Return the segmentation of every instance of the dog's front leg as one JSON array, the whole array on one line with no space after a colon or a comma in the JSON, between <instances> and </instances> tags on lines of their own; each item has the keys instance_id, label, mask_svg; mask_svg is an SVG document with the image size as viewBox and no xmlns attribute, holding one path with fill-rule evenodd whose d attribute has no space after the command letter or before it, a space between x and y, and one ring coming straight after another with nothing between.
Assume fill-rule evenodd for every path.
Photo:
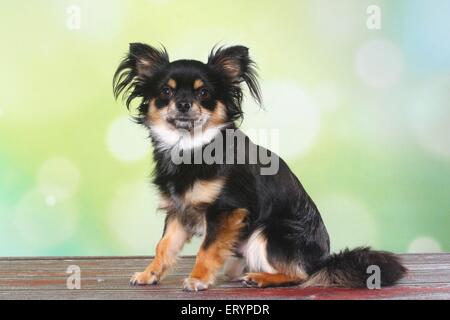
<instances>
[{"instance_id":1,"label":"dog's front leg","mask_svg":"<svg viewBox=\"0 0 450 320\"><path fill-rule=\"evenodd\" d=\"M131 284L137 284L141 285L150 284L157 284L163 277L171 267L175 264L178 253L180 252L184 244L190 239L190 235L180 223L177 218L168 216L165 223L164 233L156 248L156 256L143 272L139 272L134 274L130 281Z\"/></svg>"},{"instance_id":2,"label":"dog's front leg","mask_svg":"<svg viewBox=\"0 0 450 320\"><path fill-rule=\"evenodd\" d=\"M221 269L227 257L229 257L239 237L240 232L244 225L244 219L248 212L244 209L236 209L213 223L207 223L206 237L197 255L195 264L189 277L184 280L184 290L189 291L194 291L205 290L214 282L216 273Z\"/></svg>"}]
</instances>

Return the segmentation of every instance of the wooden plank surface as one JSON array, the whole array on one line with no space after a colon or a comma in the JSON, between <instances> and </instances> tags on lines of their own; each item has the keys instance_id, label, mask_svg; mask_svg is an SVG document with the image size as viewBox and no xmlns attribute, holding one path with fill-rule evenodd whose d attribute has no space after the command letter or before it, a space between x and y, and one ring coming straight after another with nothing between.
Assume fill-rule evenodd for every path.
<instances>
[{"instance_id":1,"label":"wooden plank surface","mask_svg":"<svg viewBox=\"0 0 450 320\"><path fill-rule=\"evenodd\" d=\"M296 287L259 289L255 288L245 288L238 282L226 282L223 276L219 276L217 284L208 291L192 293L181 291L181 282L189 273L194 261L194 257L181 257L174 271L158 286L129 286L129 277L136 271L142 271L151 259L147 257L71 257L13 258L0 258L0 299L178 299L255 299L259 300L268 299L450 299L450 254L407 254L401 256L404 263L409 270L408 275L395 286L379 290L357 289L327 288L312 288L304 289ZM81 270L81 290L71 290L67 289L66 281L69 276L66 272L70 265L77 265Z\"/></svg>"}]
</instances>

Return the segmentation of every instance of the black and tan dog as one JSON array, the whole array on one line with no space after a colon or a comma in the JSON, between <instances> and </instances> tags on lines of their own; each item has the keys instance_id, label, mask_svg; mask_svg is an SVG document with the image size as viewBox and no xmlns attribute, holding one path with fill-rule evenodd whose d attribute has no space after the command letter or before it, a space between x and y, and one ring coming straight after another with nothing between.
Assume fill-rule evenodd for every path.
<instances>
[{"instance_id":1,"label":"black and tan dog","mask_svg":"<svg viewBox=\"0 0 450 320\"><path fill-rule=\"evenodd\" d=\"M406 272L396 256L390 253L361 248L330 254L328 234L317 208L298 180L285 163L274 154L255 145L246 137L244 151L255 150L266 151L279 163L276 174L261 174L261 169L267 166L259 157L252 163L248 154L226 143L214 155L216 160L224 160L231 154L246 160L239 163L216 161L212 163L173 162L174 150L190 159L230 131L241 133L234 123L242 117L241 103L243 96L241 84L246 84L251 95L257 102L261 101L255 66L244 46L213 49L206 64L196 60L181 60L170 62L167 52L141 43L133 43L117 70L114 79L114 90L116 97L124 93L128 108L134 99L139 100L137 121L149 128L154 150L155 167L154 182L161 194L161 206L167 213L163 235L157 246L155 258L143 272L135 274L130 281L134 284L157 284L176 262L176 258L185 243L195 235L203 235L204 239L191 274L184 282L184 289L194 291L207 289L214 281L216 274L228 259L225 274L232 279L241 279L245 285L262 287L289 285L362 287L366 285L367 269L372 264L381 269L381 285L392 285ZM200 131L200 136L193 132Z\"/></svg>"}]
</instances>

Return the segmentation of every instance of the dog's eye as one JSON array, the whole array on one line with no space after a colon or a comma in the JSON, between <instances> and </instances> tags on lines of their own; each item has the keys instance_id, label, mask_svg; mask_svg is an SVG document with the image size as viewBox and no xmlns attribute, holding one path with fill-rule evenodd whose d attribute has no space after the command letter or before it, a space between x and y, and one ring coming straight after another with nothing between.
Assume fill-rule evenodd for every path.
<instances>
[{"instance_id":1,"label":"dog's eye","mask_svg":"<svg viewBox=\"0 0 450 320\"><path fill-rule=\"evenodd\" d=\"M210 94L208 90L205 88L203 88L198 91L198 95L201 99L205 99L209 98Z\"/></svg>"},{"instance_id":2,"label":"dog's eye","mask_svg":"<svg viewBox=\"0 0 450 320\"><path fill-rule=\"evenodd\" d=\"M172 89L169 87L163 87L161 90L161 96L166 97L171 97L173 92L172 93Z\"/></svg>"}]
</instances>

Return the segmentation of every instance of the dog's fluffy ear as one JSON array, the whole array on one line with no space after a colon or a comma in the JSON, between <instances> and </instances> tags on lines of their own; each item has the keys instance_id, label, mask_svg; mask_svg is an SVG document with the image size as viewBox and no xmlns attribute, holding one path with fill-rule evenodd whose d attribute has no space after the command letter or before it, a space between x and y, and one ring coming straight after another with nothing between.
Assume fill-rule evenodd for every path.
<instances>
[{"instance_id":1,"label":"dog's fluffy ear","mask_svg":"<svg viewBox=\"0 0 450 320\"><path fill-rule=\"evenodd\" d=\"M220 47L212 50L208 58L208 65L209 65L225 75L234 83L245 82L248 87L253 98L259 103L261 103L261 98L260 89L257 77L258 77L256 70L256 65L250 57L248 48L243 46L233 46L229 47Z\"/></svg>"},{"instance_id":2,"label":"dog's fluffy ear","mask_svg":"<svg viewBox=\"0 0 450 320\"><path fill-rule=\"evenodd\" d=\"M121 62L115 73L113 80L113 86L114 94L116 98L123 92L132 91L127 100L127 106L129 106L129 101L138 96L139 96L139 89L139 85L143 80L151 78L157 71L166 66L169 62L169 58L166 50L163 48L159 50L146 44L138 43L131 43L129 47L129 52Z\"/></svg>"},{"instance_id":3,"label":"dog's fluffy ear","mask_svg":"<svg viewBox=\"0 0 450 320\"><path fill-rule=\"evenodd\" d=\"M134 65L136 72L139 77L151 77L159 68L163 67L169 63L169 60L167 52L164 48L160 50L154 48L148 45L140 43L131 43L130 45L128 58Z\"/></svg>"}]
</instances>

